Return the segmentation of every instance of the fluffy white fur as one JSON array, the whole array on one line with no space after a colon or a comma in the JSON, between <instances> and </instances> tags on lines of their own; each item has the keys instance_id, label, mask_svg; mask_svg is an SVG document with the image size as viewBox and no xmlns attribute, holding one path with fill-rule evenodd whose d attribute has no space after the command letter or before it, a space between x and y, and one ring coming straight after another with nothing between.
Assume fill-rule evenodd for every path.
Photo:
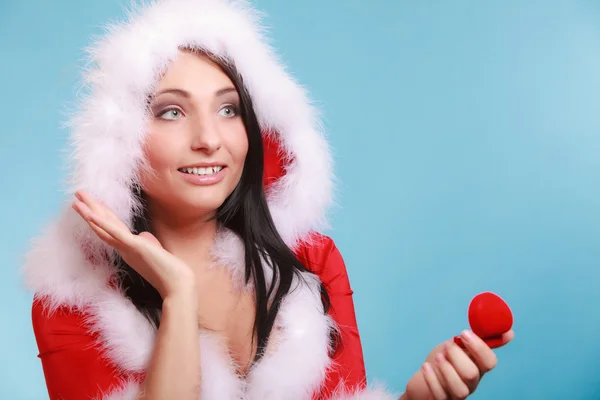
<instances>
[{"instance_id":1,"label":"fluffy white fur","mask_svg":"<svg viewBox=\"0 0 600 400\"><path fill-rule=\"evenodd\" d=\"M312 393L317 391L325 378L326 371L330 364L328 353L330 348L329 335L331 324L331 320L323 315L318 282L313 276L305 275L304 279L296 282L296 288L287 297L281 307L281 313L276 326L281 329L282 336L272 343L276 348L272 353L267 353L264 359L251 373L249 377L248 399L263 399L267 400L292 399L310 399Z\"/></svg>"},{"instance_id":2,"label":"fluffy white fur","mask_svg":"<svg viewBox=\"0 0 600 400\"><path fill-rule=\"evenodd\" d=\"M359 390L349 391L340 389L338 393L333 395L333 398L330 400L396 400L400 396L391 394L382 386L373 385L370 389L366 390Z\"/></svg>"},{"instance_id":3,"label":"fluffy white fur","mask_svg":"<svg viewBox=\"0 0 600 400\"><path fill-rule=\"evenodd\" d=\"M276 136L284 152L287 173L268 192L268 202L278 230L291 248L326 226L325 212L332 199L333 179L330 153L316 113L305 92L287 73L267 43L257 12L245 1L209 0L162 0L131 9L126 21L111 25L89 50L90 59L84 75L85 95L71 121L72 169L70 193L77 189L88 190L130 224L138 205L130 190L140 168L145 168L142 149L148 117L143 106L161 74L183 46L196 47L232 61L242 76L253 101L263 132ZM61 214L32 245L23 269L28 287L48 300L49 307L67 306L90 311L89 327L98 333L107 357L125 371L142 371L148 363L156 332L118 289L110 289L108 284L115 271L111 263L112 251L89 230L83 220L66 205ZM328 355L330 319L323 314L316 277L306 276L283 303L272 341L263 359L244 380L235 374L234 366L219 338L206 333L200 336L203 375L202 398L206 400L248 399L255 400L309 399L323 382L330 363ZM243 275L243 250L238 238L226 231L219 234L213 249L219 263L230 267L239 284ZM106 399L134 399L137 388L136 383L127 383L121 389L106 395ZM340 399L388 399L381 390L335 395Z\"/></svg>"},{"instance_id":4,"label":"fluffy white fur","mask_svg":"<svg viewBox=\"0 0 600 400\"><path fill-rule=\"evenodd\" d=\"M99 398L94 398L94 400L135 400L139 398L140 386L137 382L132 381L130 382L124 382L120 387L109 394L107 394Z\"/></svg>"}]
</instances>

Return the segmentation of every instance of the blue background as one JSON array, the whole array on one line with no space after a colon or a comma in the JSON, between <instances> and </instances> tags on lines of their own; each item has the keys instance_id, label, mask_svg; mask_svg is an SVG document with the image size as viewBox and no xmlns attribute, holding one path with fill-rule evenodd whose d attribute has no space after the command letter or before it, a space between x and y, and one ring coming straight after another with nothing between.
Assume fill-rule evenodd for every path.
<instances>
[{"instance_id":1,"label":"blue background","mask_svg":"<svg viewBox=\"0 0 600 400\"><path fill-rule=\"evenodd\" d=\"M588 0L554 1L482 1L306 0L300 1L260 0L255 4L267 13L275 43L292 71L312 92L324 112L341 183L331 232L346 259L352 283L369 377L386 382L400 392L433 346L467 327L466 310L470 299L478 292L492 290L505 298L514 310L516 338L509 346L498 350L499 366L484 379L473 399L600 399L600 390L600 104L600 2ZM81 50L107 20L123 15L117 1L0 1L0 110L0 186L2 193L0 212L0 299L2 305L0 337L0 397L10 399L48 398L30 322L30 294L22 290L18 269L28 241L60 206L66 132L61 126L70 102L74 100Z\"/></svg>"}]
</instances>

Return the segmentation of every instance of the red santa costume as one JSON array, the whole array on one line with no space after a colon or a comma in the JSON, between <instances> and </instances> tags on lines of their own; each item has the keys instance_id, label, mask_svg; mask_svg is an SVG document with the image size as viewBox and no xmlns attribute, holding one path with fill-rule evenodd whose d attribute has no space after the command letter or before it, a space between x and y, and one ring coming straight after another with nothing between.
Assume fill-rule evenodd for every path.
<instances>
[{"instance_id":1,"label":"red santa costume","mask_svg":"<svg viewBox=\"0 0 600 400\"><path fill-rule=\"evenodd\" d=\"M302 88L287 74L266 42L257 13L246 2L221 0L163 0L131 11L126 22L113 25L90 49L90 62L84 75L87 91L72 121L73 169L70 188L86 190L114 211L124 221L130 224L137 205L131 190L141 161L146 121L145 106L146 95L181 47L197 48L231 61L242 77L250 95L263 132L266 157L264 183L270 210L281 237L314 274L308 274L283 301L274 329L279 336L276 344L244 377L238 375L222 339L214 333L200 332L202 381L201 400L392 399L382 388L368 388L349 281L342 257L331 239L316 233L325 226L325 210L331 201L332 181L331 157L316 114ZM33 325L50 399L134 399L153 348L156 331L115 284L116 268L105 256L110 250L68 205L33 244L24 267L26 283L35 294L33 305ZM237 282L243 281L244 261L242 242L231 232L221 230L214 244L213 255L219 265L230 268ZM326 315L318 290L320 279L331 297L332 310ZM330 328L338 327L343 344L330 356Z\"/></svg>"}]
</instances>

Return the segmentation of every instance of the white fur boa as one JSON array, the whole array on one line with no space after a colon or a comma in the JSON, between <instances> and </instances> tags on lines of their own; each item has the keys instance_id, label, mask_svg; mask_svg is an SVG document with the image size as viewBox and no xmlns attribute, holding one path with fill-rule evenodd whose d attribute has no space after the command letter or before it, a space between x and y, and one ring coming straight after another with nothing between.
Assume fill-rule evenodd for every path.
<instances>
[{"instance_id":1,"label":"white fur boa","mask_svg":"<svg viewBox=\"0 0 600 400\"><path fill-rule=\"evenodd\" d=\"M333 177L330 153L317 116L304 90L288 75L263 36L258 13L245 1L207 0L164 0L149 3L131 10L126 21L111 25L89 50L89 62L84 75L85 93L71 121L72 171L70 190L84 189L103 202L128 224L139 205L130 190L143 163L142 150L147 121L144 106L146 97L182 46L199 48L234 62L252 98L264 134L274 135L282 150L286 174L271 186L267 194L269 206L278 230L286 243L293 248L312 233L326 227L325 211L332 199ZM66 205L61 214L34 243L24 265L25 280L30 289L49 300L50 309L65 305L90 310L90 328L97 332L109 358L125 371L138 372L144 370L153 347L155 332L147 321L118 289L110 289L107 284L115 272L114 267L104 261L111 250L90 231L84 221ZM202 359L202 400L261 400L310 399L324 382L329 366L329 331L333 321L323 314L317 278L307 275L304 281L297 281L299 288L288 295L282 306L267 355L243 379L235 374L232 363L217 337L206 334L200 335ZM220 264L228 266L240 281L243 275L243 247L233 234L223 231L218 235L213 251ZM336 399L390 399L381 388L354 393L338 392ZM135 399L138 387L130 381L114 393L106 394L105 399Z\"/></svg>"}]
</instances>

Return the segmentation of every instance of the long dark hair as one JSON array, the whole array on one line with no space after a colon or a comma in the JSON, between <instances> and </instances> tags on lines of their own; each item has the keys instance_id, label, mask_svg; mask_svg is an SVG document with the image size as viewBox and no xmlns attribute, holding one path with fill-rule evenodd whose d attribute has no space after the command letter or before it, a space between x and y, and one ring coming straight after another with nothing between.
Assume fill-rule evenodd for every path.
<instances>
[{"instance_id":1,"label":"long dark hair","mask_svg":"<svg viewBox=\"0 0 600 400\"><path fill-rule=\"evenodd\" d=\"M242 78L231 63L201 52L216 63L232 81L240 96L240 112L248 136L248 151L240 181L238 185L217 211L215 218L221 225L237 234L243 242L245 250L245 280L247 285L252 279L255 295L256 311L253 339L259 343L254 363L262 357L283 299L292 289L293 278L303 272L311 272L295 255L285 243L277 231L268 207L263 186L264 152L261 131L252 103L252 99L246 89ZM158 329L160 322L162 300L157 290L118 255L116 265L120 271L120 283L126 294L141 313ZM133 228L136 233L152 231L141 189L137 188L134 192L143 205L141 213L134 216ZM330 300L326 288L321 283L320 290L325 314L329 312ZM263 262L268 263L273 272L271 283L267 285ZM339 342L336 333L332 332L333 343Z\"/></svg>"}]
</instances>

